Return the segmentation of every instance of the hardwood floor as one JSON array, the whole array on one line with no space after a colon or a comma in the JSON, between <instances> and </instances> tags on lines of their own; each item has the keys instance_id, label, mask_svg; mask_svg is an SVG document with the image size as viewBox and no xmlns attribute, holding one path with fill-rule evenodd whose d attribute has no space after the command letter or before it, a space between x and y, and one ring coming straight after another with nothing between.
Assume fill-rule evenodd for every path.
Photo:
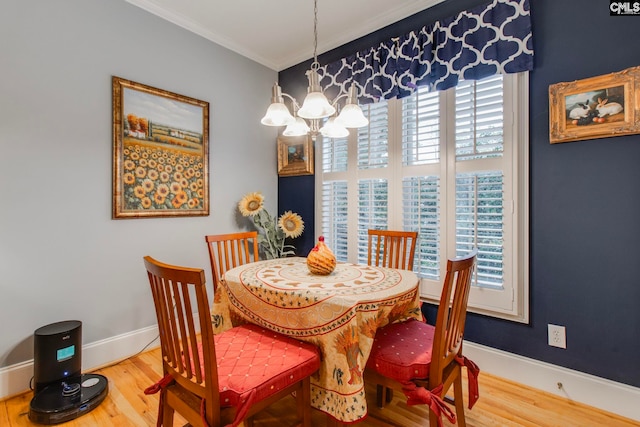
<instances>
[{"instance_id":1,"label":"hardwood floor","mask_svg":"<svg viewBox=\"0 0 640 427\"><path fill-rule=\"evenodd\" d=\"M540 427L544 426L581 427L595 426L640 427L640 423L504 380L481 372L480 379L480 399L473 409L466 411L467 427L520 426ZM151 427L156 425L158 395L144 395L143 390L161 377L160 350L155 349L94 372L107 376L109 383L109 393L106 399L92 411L64 424L65 427L123 426ZM353 427L408 427L429 426L426 408L422 405L410 407L403 403L404 399L396 393L390 405L381 411L373 402L369 401L369 417ZM35 426L28 420L28 411L32 393L29 392L0 402L0 427ZM256 416L255 427L280 427L293 425L295 421L295 400L287 398ZM326 416L318 411L313 411L313 426L326 426ZM177 416L175 426L181 426L185 423ZM379 417L385 417L390 421L384 422ZM373 390L366 390L373 398ZM453 426L445 420L444 426Z\"/></svg>"}]
</instances>

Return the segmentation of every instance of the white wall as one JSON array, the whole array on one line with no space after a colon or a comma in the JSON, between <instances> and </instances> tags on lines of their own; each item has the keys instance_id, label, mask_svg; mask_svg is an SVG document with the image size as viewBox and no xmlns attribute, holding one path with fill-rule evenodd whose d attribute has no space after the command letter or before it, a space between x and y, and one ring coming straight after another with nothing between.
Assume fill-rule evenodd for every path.
<instances>
[{"instance_id":1,"label":"white wall","mask_svg":"<svg viewBox=\"0 0 640 427\"><path fill-rule=\"evenodd\" d=\"M33 359L33 330L53 322L75 319L83 321L83 344L92 343L155 324L155 316L141 257L148 254L166 262L204 268L209 282L211 277L204 234L228 232L247 227L236 212L236 203L247 191L263 191L270 211L277 206L276 131L258 124L269 102L270 90L277 73L120 0L3 0L0 22L0 233L0 368ZM112 158L111 75L210 102L210 217L111 220Z\"/></svg>"}]
</instances>

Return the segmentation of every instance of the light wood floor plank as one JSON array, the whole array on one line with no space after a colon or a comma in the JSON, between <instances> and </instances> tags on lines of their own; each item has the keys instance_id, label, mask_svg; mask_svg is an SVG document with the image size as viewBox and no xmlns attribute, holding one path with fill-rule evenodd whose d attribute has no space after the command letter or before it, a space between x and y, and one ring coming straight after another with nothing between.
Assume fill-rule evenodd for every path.
<instances>
[{"instance_id":1,"label":"light wood floor plank","mask_svg":"<svg viewBox=\"0 0 640 427\"><path fill-rule=\"evenodd\" d=\"M467 427L592 427L600 426L623 427L640 427L640 423L511 382L481 372L480 379L480 399L472 410L466 410ZM159 395L144 395L143 390L161 378L162 372L159 347L95 372L109 378L109 393L106 399L92 411L64 424L63 427L152 427L156 425ZM404 402L404 396L395 392L393 401L382 410L375 406L373 387L367 387L369 411L368 418L352 427L428 427L428 412L424 405L409 407ZM0 402L0 426L12 427L37 426L28 420L28 411L32 393L26 393ZM282 427L294 425L296 421L295 399L286 398L256 416L255 427ZM313 426L323 427L326 423L325 414L313 410ZM177 415L174 426L183 426L186 421ZM445 419L444 427L454 426ZM466 382L464 395L466 400Z\"/></svg>"}]
</instances>

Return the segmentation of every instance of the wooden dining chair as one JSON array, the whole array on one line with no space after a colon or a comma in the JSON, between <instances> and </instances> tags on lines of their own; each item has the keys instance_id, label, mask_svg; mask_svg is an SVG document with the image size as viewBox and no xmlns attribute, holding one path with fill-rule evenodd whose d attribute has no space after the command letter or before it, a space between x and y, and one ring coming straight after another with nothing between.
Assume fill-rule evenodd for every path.
<instances>
[{"instance_id":1,"label":"wooden dining chair","mask_svg":"<svg viewBox=\"0 0 640 427\"><path fill-rule=\"evenodd\" d=\"M367 264L382 267L412 270L413 266L417 237L418 233L410 231L401 231L368 229L368 255Z\"/></svg>"},{"instance_id":2,"label":"wooden dining chair","mask_svg":"<svg viewBox=\"0 0 640 427\"><path fill-rule=\"evenodd\" d=\"M283 397L295 392L298 414L303 426L311 426L310 377L320 366L319 352L314 346L251 324L239 326L215 335L213 333L203 270L164 264L146 255L144 259L154 301L159 331L164 377L157 383L145 390L146 395L161 391L157 426L173 427L174 412L178 412L193 426L207 427L234 426L243 421L247 427L252 425L252 416Z\"/></svg>"},{"instance_id":3,"label":"wooden dining chair","mask_svg":"<svg viewBox=\"0 0 640 427\"><path fill-rule=\"evenodd\" d=\"M430 408L430 427L441 426L441 413L454 423L457 415L458 426L466 426L464 411L462 388L462 366L467 366L469 390L469 410L473 407L479 396L477 383L478 367L462 354L462 347L468 300L477 251L475 250L466 256L448 261L435 326L413 319L384 326L377 330L371 352L365 368L365 380L382 386L382 395L378 389L377 404L382 408L387 401L384 393L388 388L401 391L406 395L408 404L427 404ZM453 384L454 399L445 398L446 393ZM452 410L442 402L446 401L455 405L455 416Z\"/></svg>"},{"instance_id":4,"label":"wooden dining chair","mask_svg":"<svg viewBox=\"0 0 640 427\"><path fill-rule=\"evenodd\" d=\"M206 235L205 240L207 243L214 283L213 282L214 293L218 287L225 272L229 269L255 261L259 261L258 238L257 230L249 232L243 232L213 235Z\"/></svg>"}]
</instances>

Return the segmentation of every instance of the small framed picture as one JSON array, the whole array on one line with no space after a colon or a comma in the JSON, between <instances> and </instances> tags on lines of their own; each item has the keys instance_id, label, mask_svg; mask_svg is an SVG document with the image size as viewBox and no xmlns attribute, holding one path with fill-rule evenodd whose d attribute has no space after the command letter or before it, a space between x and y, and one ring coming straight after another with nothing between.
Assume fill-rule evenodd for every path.
<instances>
[{"instance_id":1,"label":"small framed picture","mask_svg":"<svg viewBox=\"0 0 640 427\"><path fill-rule=\"evenodd\" d=\"M278 160L278 176L285 176L314 175L314 159L313 142L310 136L304 135L305 136L291 137L281 136L277 138Z\"/></svg>"},{"instance_id":2,"label":"small framed picture","mask_svg":"<svg viewBox=\"0 0 640 427\"><path fill-rule=\"evenodd\" d=\"M554 84L549 87L549 94L550 114L549 118L550 132L550 143L555 143L617 136L640 133L640 67L633 67L622 71L572 82L566 82Z\"/></svg>"},{"instance_id":3,"label":"small framed picture","mask_svg":"<svg viewBox=\"0 0 640 427\"><path fill-rule=\"evenodd\" d=\"M209 103L113 76L112 81L113 137L113 219L188 216L209 216L209 172L208 167Z\"/></svg>"}]
</instances>

